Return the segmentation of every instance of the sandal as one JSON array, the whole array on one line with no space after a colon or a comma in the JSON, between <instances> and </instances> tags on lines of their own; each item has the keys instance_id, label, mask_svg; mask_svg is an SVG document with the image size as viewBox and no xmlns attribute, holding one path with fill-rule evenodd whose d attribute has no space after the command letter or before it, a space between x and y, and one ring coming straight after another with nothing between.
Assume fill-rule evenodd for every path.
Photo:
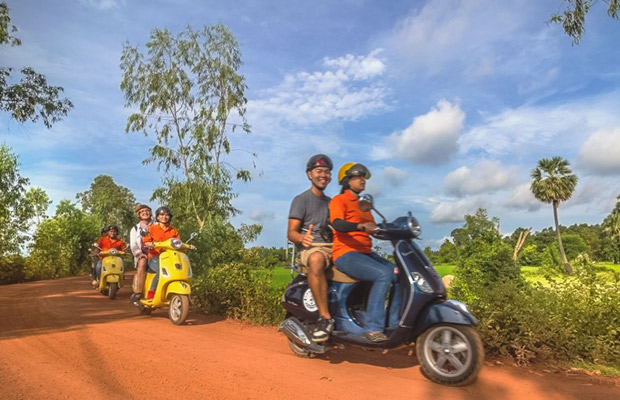
<instances>
[{"instance_id":1,"label":"sandal","mask_svg":"<svg viewBox=\"0 0 620 400\"><path fill-rule=\"evenodd\" d=\"M383 333L379 331L375 332L372 332L364 333L364 336L370 341L374 343L377 343L387 341L389 338Z\"/></svg>"}]
</instances>

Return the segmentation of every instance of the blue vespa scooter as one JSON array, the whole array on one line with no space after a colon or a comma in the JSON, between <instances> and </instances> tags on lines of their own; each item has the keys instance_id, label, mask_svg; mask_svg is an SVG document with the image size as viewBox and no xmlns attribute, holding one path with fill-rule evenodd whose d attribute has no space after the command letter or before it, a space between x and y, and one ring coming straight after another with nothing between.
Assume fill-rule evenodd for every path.
<instances>
[{"instance_id":1,"label":"blue vespa scooter","mask_svg":"<svg viewBox=\"0 0 620 400\"><path fill-rule=\"evenodd\" d=\"M374 207L372 196L367 194L360 197L360 207L365 210L374 210L384 221L378 225L374 237L383 240L388 240L393 244L401 291L398 325L384 332L389 338L386 342L374 343L362 336L365 304L371 282L359 282L333 267L328 274L329 286L328 292L330 312L335 320L335 329L327 342L319 343L313 342L311 334L319 314L305 274L293 265L296 276L288 286L282 298L282 305L287 311L286 318L279 328L287 337L292 352L299 357L309 357L322 353L339 344L348 344L368 348L391 349L415 343L417 356L423 374L432 381L445 385L456 386L465 385L475 380L484 360L484 349L479 335L474 327L478 323L462 302L446 299L446 290L439 275L418 245L412 241L422 233L417 220L409 213L389 223ZM390 297L388 307L396 300Z\"/></svg>"}]
</instances>

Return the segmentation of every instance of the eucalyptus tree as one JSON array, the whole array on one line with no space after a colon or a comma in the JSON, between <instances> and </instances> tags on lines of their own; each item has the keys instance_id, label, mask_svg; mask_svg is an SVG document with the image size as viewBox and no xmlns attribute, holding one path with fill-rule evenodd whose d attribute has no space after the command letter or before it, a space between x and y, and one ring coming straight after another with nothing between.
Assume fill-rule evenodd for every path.
<instances>
[{"instance_id":1,"label":"eucalyptus tree","mask_svg":"<svg viewBox=\"0 0 620 400\"><path fill-rule=\"evenodd\" d=\"M560 203L566 201L572 196L578 181L578 177L573 173L569 167L569 162L561 157L556 156L551 158L544 158L539 161L536 168L531 171L531 176L533 180L530 187L532 193L540 201L552 204L553 208L555 227L559 248L566 273L570 275L573 271L571 266L567 259L562 242L559 223L558 210Z\"/></svg>"},{"instance_id":2,"label":"eucalyptus tree","mask_svg":"<svg viewBox=\"0 0 620 400\"><path fill-rule=\"evenodd\" d=\"M172 206L175 213L201 232L212 222L224 223L239 211L232 206L232 183L235 178L246 181L250 179L249 171L235 168L223 159L231 150L229 134L238 130L249 134L250 127L246 120L245 78L239 73L242 62L239 44L231 32L223 25L219 24L196 30L189 26L176 36L166 29L153 29L143 54L138 47L125 43L121 57L122 81L120 86L125 95L126 107L134 109L126 124L126 132L142 132L155 141L144 164L155 163L164 172L163 185L154 192L153 197Z\"/></svg>"},{"instance_id":3,"label":"eucalyptus tree","mask_svg":"<svg viewBox=\"0 0 620 400\"><path fill-rule=\"evenodd\" d=\"M561 12L556 13L552 15L549 22L561 24L566 34L573 39L573 44L578 44L585 30L585 20L592 7L599 0L564 0L568 4L565 9ZM620 4L620 0L603 0L607 5L607 15L614 19L619 19Z\"/></svg>"},{"instance_id":4,"label":"eucalyptus tree","mask_svg":"<svg viewBox=\"0 0 620 400\"><path fill-rule=\"evenodd\" d=\"M45 76L28 67L21 68L22 79L18 83L10 84L12 68L0 66L0 110L9 113L14 120L21 122L37 122L40 118L44 125L48 128L65 117L73 106L72 102L66 98L59 98L60 93L64 91L62 87L49 85ZM5 2L0 2L0 45L21 46L21 40L12 34L18 32L16 27L12 25L8 7Z\"/></svg>"}]
</instances>

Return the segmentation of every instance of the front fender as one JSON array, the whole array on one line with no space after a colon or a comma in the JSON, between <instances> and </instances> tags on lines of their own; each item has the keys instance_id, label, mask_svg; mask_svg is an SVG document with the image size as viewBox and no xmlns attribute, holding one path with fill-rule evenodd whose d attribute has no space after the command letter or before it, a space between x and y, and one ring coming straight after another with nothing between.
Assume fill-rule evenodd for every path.
<instances>
[{"instance_id":1,"label":"front fender","mask_svg":"<svg viewBox=\"0 0 620 400\"><path fill-rule=\"evenodd\" d=\"M423 311L419 316L412 334L414 339L429 328L430 326L442 323L447 324L468 325L473 326L477 325L477 321L463 303L453 300L445 300L447 301L437 302L432 304Z\"/></svg>"},{"instance_id":2,"label":"front fender","mask_svg":"<svg viewBox=\"0 0 620 400\"><path fill-rule=\"evenodd\" d=\"M169 298L171 294L189 295L191 292L191 287L189 283L184 281L175 281L170 283L169 283L166 289L166 298Z\"/></svg>"}]
</instances>

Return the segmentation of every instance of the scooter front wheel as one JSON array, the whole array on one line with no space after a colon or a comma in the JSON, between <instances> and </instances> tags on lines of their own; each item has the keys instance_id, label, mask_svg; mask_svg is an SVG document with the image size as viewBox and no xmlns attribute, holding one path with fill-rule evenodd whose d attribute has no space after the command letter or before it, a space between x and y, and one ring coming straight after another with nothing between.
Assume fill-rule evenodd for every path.
<instances>
[{"instance_id":1,"label":"scooter front wheel","mask_svg":"<svg viewBox=\"0 0 620 400\"><path fill-rule=\"evenodd\" d=\"M294 355L301 358L311 358L315 357L315 353L312 352L300 346L291 340L292 339L287 339L289 347Z\"/></svg>"},{"instance_id":2,"label":"scooter front wheel","mask_svg":"<svg viewBox=\"0 0 620 400\"><path fill-rule=\"evenodd\" d=\"M170 300L169 313L169 317L172 323L176 325L181 325L186 319L188 314L189 308L189 299L187 295L174 294Z\"/></svg>"},{"instance_id":3,"label":"scooter front wheel","mask_svg":"<svg viewBox=\"0 0 620 400\"><path fill-rule=\"evenodd\" d=\"M464 325L442 324L432 326L419 337L416 344L416 351L423 375L429 379L440 384L451 386L462 386L470 383L476 378L484 360L484 348L478 332L472 327Z\"/></svg>"},{"instance_id":4,"label":"scooter front wheel","mask_svg":"<svg viewBox=\"0 0 620 400\"><path fill-rule=\"evenodd\" d=\"M116 298L116 296L118 289L118 284L116 283L111 283L108 292L108 298L112 300Z\"/></svg>"}]
</instances>

